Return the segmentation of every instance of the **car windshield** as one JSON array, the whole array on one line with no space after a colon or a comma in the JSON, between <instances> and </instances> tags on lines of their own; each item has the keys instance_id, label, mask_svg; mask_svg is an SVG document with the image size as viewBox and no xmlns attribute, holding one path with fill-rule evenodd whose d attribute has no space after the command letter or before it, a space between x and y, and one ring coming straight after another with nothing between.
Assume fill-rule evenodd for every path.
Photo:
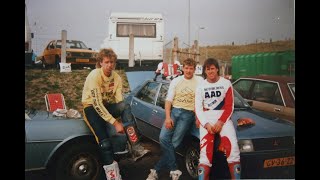
<instances>
[{"instance_id":1,"label":"car windshield","mask_svg":"<svg viewBox=\"0 0 320 180\"><path fill-rule=\"evenodd\" d=\"M88 49L86 45L81 41L77 41L67 40L66 44L67 42L66 48L79 49ZM61 47L61 42L59 39L57 42L57 47Z\"/></svg>"},{"instance_id":2,"label":"car windshield","mask_svg":"<svg viewBox=\"0 0 320 180\"><path fill-rule=\"evenodd\" d=\"M250 108L250 106L237 91L234 89L234 108L246 108L246 110L249 106Z\"/></svg>"}]
</instances>

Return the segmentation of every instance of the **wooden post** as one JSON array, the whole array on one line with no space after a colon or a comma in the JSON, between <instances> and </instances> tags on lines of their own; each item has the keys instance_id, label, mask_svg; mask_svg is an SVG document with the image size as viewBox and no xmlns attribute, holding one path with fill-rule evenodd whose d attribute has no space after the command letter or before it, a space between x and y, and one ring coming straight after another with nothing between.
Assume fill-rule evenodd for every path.
<instances>
[{"instance_id":1,"label":"wooden post","mask_svg":"<svg viewBox=\"0 0 320 180\"><path fill-rule=\"evenodd\" d=\"M198 62L199 62L199 47L198 40L195 40L194 42L195 50L194 48L195 52L195 61Z\"/></svg>"},{"instance_id":2,"label":"wooden post","mask_svg":"<svg viewBox=\"0 0 320 180\"><path fill-rule=\"evenodd\" d=\"M66 63L66 44L67 36L67 32L66 30L62 30L61 35L61 62L59 64L55 64L60 67L60 72L71 72L71 63Z\"/></svg>"},{"instance_id":3,"label":"wooden post","mask_svg":"<svg viewBox=\"0 0 320 180\"><path fill-rule=\"evenodd\" d=\"M66 63L66 44L67 36L67 32L66 30L62 30L61 35L61 44L62 42L61 47L61 61L62 63Z\"/></svg>"},{"instance_id":4,"label":"wooden post","mask_svg":"<svg viewBox=\"0 0 320 180\"><path fill-rule=\"evenodd\" d=\"M194 40L194 44L192 46L192 52L191 50L192 58L195 59L196 59L196 48L197 40Z\"/></svg>"},{"instance_id":5,"label":"wooden post","mask_svg":"<svg viewBox=\"0 0 320 180\"><path fill-rule=\"evenodd\" d=\"M179 51L178 44L178 37L174 37L173 50L173 54L170 64L174 64L175 60L178 60L178 49Z\"/></svg>"},{"instance_id":6,"label":"wooden post","mask_svg":"<svg viewBox=\"0 0 320 180\"><path fill-rule=\"evenodd\" d=\"M134 35L131 33L129 37L129 58L128 67L134 67Z\"/></svg>"}]
</instances>

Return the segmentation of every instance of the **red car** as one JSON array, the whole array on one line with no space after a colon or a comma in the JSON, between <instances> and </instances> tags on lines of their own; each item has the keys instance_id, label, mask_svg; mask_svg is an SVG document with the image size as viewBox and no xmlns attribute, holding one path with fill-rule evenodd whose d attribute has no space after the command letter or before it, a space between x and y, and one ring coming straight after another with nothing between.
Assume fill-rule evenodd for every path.
<instances>
[{"instance_id":1,"label":"red car","mask_svg":"<svg viewBox=\"0 0 320 180\"><path fill-rule=\"evenodd\" d=\"M278 117L284 119L295 122L295 78L293 77L282 76L266 75L261 75L257 76L252 76L242 77L233 82L233 86L248 102L252 101L252 107L273 115Z\"/></svg>"}]
</instances>

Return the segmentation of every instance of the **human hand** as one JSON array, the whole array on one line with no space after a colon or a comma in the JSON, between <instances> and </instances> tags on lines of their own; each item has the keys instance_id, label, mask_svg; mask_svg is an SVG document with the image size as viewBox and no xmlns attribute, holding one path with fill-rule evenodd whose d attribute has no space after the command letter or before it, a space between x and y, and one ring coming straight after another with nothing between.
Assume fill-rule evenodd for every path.
<instances>
[{"instance_id":1,"label":"human hand","mask_svg":"<svg viewBox=\"0 0 320 180\"><path fill-rule=\"evenodd\" d=\"M219 133L221 131L224 124L222 121L218 120L211 128L211 130L215 133Z\"/></svg>"},{"instance_id":2,"label":"human hand","mask_svg":"<svg viewBox=\"0 0 320 180\"><path fill-rule=\"evenodd\" d=\"M208 132L208 133L213 134L215 133L212 131L212 127L210 123L206 123L204 127Z\"/></svg>"},{"instance_id":3,"label":"human hand","mask_svg":"<svg viewBox=\"0 0 320 180\"><path fill-rule=\"evenodd\" d=\"M113 124L116 130L116 132L124 134L124 129L123 124L117 121L115 121L114 124Z\"/></svg>"},{"instance_id":4,"label":"human hand","mask_svg":"<svg viewBox=\"0 0 320 180\"><path fill-rule=\"evenodd\" d=\"M168 129L172 129L174 125L174 123L172 119L170 118L165 119L165 120L164 124L165 122L165 127Z\"/></svg>"}]
</instances>

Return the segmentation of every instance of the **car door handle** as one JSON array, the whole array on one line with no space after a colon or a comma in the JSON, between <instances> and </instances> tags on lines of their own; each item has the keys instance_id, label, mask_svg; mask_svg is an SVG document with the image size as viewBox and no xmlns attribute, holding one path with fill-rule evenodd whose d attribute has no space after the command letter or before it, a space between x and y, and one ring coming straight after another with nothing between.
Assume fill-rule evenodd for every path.
<instances>
[{"instance_id":1,"label":"car door handle","mask_svg":"<svg viewBox=\"0 0 320 180\"><path fill-rule=\"evenodd\" d=\"M279 112L280 112L280 108L274 108L274 111Z\"/></svg>"},{"instance_id":2,"label":"car door handle","mask_svg":"<svg viewBox=\"0 0 320 180\"><path fill-rule=\"evenodd\" d=\"M132 105L137 105L137 102L133 102Z\"/></svg>"},{"instance_id":3,"label":"car door handle","mask_svg":"<svg viewBox=\"0 0 320 180\"><path fill-rule=\"evenodd\" d=\"M157 113L159 112L156 110L152 110L152 112Z\"/></svg>"}]
</instances>

